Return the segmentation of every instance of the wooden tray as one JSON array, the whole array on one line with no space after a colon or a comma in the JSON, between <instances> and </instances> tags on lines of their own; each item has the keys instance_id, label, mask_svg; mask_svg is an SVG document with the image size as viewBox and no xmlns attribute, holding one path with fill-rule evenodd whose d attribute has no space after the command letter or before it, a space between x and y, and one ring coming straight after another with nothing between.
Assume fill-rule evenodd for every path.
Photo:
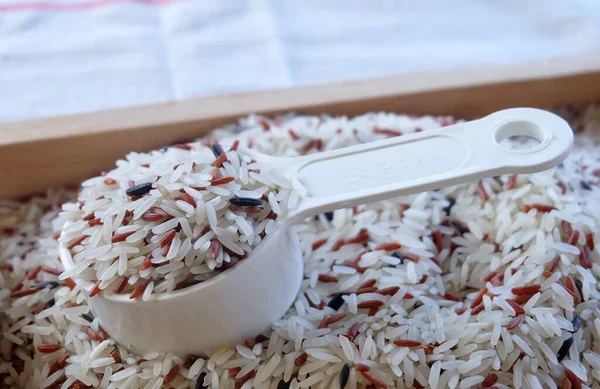
<instances>
[{"instance_id":1,"label":"wooden tray","mask_svg":"<svg viewBox=\"0 0 600 389\"><path fill-rule=\"evenodd\" d=\"M371 111L424 114L448 114L463 118L481 116L496 110L515 106L550 107L563 104L600 100L600 53L577 57L571 57L509 65L497 65L408 75L299 88L201 98L186 101L13 123L0 124L0 176L4 184L0 186L0 199L19 197L41 192L46 188L72 184L111 168L116 160L130 151L145 151L178 141L198 137L211 129L250 113L270 115L289 111L314 114L355 115Z\"/></svg>"}]
</instances>

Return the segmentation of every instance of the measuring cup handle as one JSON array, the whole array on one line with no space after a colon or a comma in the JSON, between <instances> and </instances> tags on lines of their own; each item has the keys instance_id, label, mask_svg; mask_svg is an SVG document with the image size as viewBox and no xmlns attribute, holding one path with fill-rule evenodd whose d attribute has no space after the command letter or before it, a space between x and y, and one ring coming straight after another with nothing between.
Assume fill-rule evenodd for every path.
<instances>
[{"instance_id":1,"label":"measuring cup handle","mask_svg":"<svg viewBox=\"0 0 600 389\"><path fill-rule=\"evenodd\" d=\"M439 188L502 174L518 174L542 171L554 166L566 158L572 146L573 134L568 124L558 116L543 110L528 108L516 108L497 112L481 119L441 128L297 158L288 173L292 177L296 177L307 193L299 207L290 218L298 219L327 211ZM535 147L525 150L512 150L499 142L513 136L525 136L537 139L540 143Z\"/></svg>"}]
</instances>

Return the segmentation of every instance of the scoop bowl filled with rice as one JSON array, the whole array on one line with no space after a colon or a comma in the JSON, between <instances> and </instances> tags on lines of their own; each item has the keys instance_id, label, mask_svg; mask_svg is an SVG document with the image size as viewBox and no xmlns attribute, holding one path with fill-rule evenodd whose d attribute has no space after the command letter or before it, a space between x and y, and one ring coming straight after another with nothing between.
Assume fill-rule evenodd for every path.
<instances>
[{"instance_id":1,"label":"scoop bowl filled with rice","mask_svg":"<svg viewBox=\"0 0 600 389\"><path fill-rule=\"evenodd\" d=\"M442 128L294 158L275 158L253 151L251 141L242 147L238 140L217 142L205 141L178 144L148 153L131 153L112 171L84 182L76 202L64 204L61 215L66 221L59 239L60 259L66 270L59 278L76 282L89 296L88 304L106 332L119 343L137 352L209 353L223 344L240 343L259 334L286 313L296 297L303 277L302 252L293 225L307 218L329 211L476 180L494 175L538 172L554 166L566 158L572 146L573 134L568 124L556 115L541 110L521 108L501 111L476 121L460 123ZM536 139L538 144L525 150L508 149L502 143L516 135ZM411 242L397 241L399 247Z\"/></svg>"}]
</instances>

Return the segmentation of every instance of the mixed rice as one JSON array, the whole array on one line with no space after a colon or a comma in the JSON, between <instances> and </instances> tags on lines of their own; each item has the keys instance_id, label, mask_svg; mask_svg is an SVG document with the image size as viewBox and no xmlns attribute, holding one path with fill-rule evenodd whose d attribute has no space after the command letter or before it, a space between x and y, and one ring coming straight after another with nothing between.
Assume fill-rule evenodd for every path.
<instances>
[{"instance_id":1,"label":"mixed rice","mask_svg":"<svg viewBox=\"0 0 600 389\"><path fill-rule=\"evenodd\" d=\"M68 222L62 231L59 242L66 246L70 255L61 259L71 264L59 279L74 278L92 284L90 297L102 293L126 293L132 298L147 299L152 293L169 292L204 281L226 270L247 257L266 235L276 231L276 219L295 207L301 197L291 182L239 150L239 141L232 140L227 152L219 142L194 142L173 145L150 153L130 153L125 160L117 161L117 168L100 176L84 181L76 202L64 204L60 217Z\"/></svg>"},{"instance_id":2,"label":"mixed rice","mask_svg":"<svg viewBox=\"0 0 600 389\"><path fill-rule=\"evenodd\" d=\"M592 105L584 110L564 111L578 133L573 154L559 167L539 174L499 177L320 215L298 226L306 273L297 299L286 315L264 333L239 345L219 349L207 357L152 353L137 356L109 338L87 307L86 298L70 277L76 275L96 283L104 293L128 276L126 291L134 291L142 279L155 281L154 292L166 291L196 279L195 265L214 271L244 258L221 241L216 256L172 257L141 269L148 253L155 251L167 232L174 228L181 244L188 238L199 238L207 225L214 235L199 246L209 252L218 231L241 240L253 235L260 238L259 225L288 207L293 188L282 182L244 182L225 166L219 176L232 175L226 194L205 190L201 198L172 183L183 183L185 174L209 174L208 166L216 159L207 140L159 151L172 165L157 166L146 178L142 167L153 154L133 154L114 171L84 184L84 194L55 189L25 202L0 202L0 268L1 350L0 375L3 387L36 388L266 388L509 388L600 388L600 250L596 245L600 228L600 109ZM273 120L253 116L212 134L227 151L237 141L267 154L291 156L327 150L451 124L455 121L448 117L414 117L386 114L369 114L354 118L308 117L284 117ZM124 250L126 263L97 260L82 273L61 275L63 268L58 256L58 238L67 217L79 224L102 217L91 204L108 191L122 200L107 233L99 223L88 237L71 247L74 257L95 245L89 245L95 232L105 244L117 234L135 235L143 223L133 220L159 204L163 211L150 212L178 222L163 232L148 228L135 253ZM183 219L195 219L201 199L205 204L220 196L216 224L205 219L185 231ZM245 213L229 200L235 197L262 199L259 213ZM137 200L127 194L131 178L135 187L152 181L150 193ZM184 266L164 273L157 271L178 262ZM237 191L254 191L263 186L267 188L260 196ZM196 162L189 154L197 152L204 158ZM110 270L115 278L102 284ZM250 234L241 217L254 229ZM137 164L134 177L129 164ZM268 201L272 192L278 204ZM78 240L84 230L72 234ZM64 244L73 245L70 234ZM127 225L141 225L129 231ZM191 196L196 206L180 190Z\"/></svg>"}]
</instances>

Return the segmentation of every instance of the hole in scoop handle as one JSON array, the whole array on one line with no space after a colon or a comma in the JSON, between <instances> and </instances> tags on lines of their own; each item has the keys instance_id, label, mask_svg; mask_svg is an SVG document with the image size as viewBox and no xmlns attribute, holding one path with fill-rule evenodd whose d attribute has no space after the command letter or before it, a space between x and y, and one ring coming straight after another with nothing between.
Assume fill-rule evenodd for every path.
<instances>
[{"instance_id":1,"label":"hole in scoop handle","mask_svg":"<svg viewBox=\"0 0 600 389\"><path fill-rule=\"evenodd\" d=\"M516 108L497 112L481 119L446 127L311 155L295 159L289 172L306 189L307 194L291 218L296 220L327 211L463 183L501 174L518 174L542 171L554 166L566 158L572 146L573 134L568 124L558 116L543 110L528 108ZM529 150L511 150L499 144L500 139L520 135L537 138L541 144Z\"/></svg>"}]
</instances>

